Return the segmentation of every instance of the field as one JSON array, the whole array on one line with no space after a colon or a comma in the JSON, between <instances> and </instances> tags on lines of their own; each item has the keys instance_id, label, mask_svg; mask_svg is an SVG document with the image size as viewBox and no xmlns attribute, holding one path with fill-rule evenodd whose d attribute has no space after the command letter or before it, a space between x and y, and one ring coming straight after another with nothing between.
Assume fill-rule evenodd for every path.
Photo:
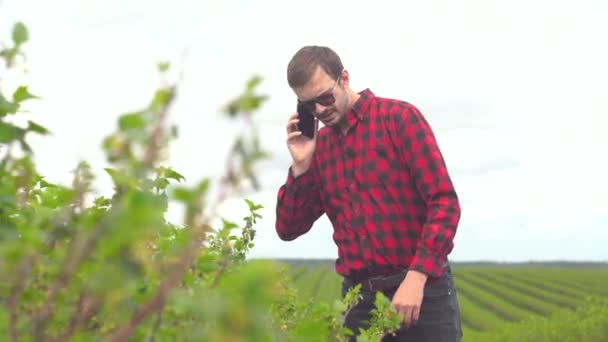
<instances>
[{"instance_id":1,"label":"field","mask_svg":"<svg viewBox=\"0 0 608 342\"><path fill-rule=\"evenodd\" d=\"M515 264L471 263L453 263L452 267L461 308L464 336L463 341L608 341L608 264L536 263ZM301 295L319 300L331 301L339 295L341 278L333 272L333 260L284 260L289 266L289 272Z\"/></svg>"}]
</instances>

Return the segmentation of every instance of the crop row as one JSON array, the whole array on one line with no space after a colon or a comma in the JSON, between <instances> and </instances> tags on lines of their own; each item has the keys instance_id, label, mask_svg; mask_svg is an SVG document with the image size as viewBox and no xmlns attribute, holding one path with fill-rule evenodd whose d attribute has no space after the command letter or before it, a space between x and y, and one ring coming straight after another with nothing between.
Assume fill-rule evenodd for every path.
<instances>
[{"instance_id":1,"label":"crop row","mask_svg":"<svg viewBox=\"0 0 608 342\"><path fill-rule=\"evenodd\" d=\"M555 313L580 308L588 296L596 296L600 298L608 298L608 269L549 268L533 267L495 267L468 266L460 268L454 267L454 276L460 305L464 331L466 336L483 336L483 333L499 331L505 327L526 322L541 317L549 317ZM291 270L297 286L303 295L310 296L318 300L331 301L339 296L341 278L328 268L311 269L304 266Z\"/></svg>"}]
</instances>

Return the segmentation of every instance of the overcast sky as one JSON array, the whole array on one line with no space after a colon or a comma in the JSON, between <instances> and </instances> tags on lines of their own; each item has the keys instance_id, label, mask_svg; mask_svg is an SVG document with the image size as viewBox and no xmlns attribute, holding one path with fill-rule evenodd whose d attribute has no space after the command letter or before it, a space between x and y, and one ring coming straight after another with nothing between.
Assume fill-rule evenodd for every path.
<instances>
[{"instance_id":1,"label":"overcast sky","mask_svg":"<svg viewBox=\"0 0 608 342\"><path fill-rule=\"evenodd\" d=\"M167 59L184 66L185 78L171 119L179 125L180 139L173 144L171 164L191 182L219 173L235 126L219 117L218 107L240 92L246 80L255 73L265 77L260 90L271 98L257 115L263 135L263 144L274 156L260 168L264 190L247 196L265 205L253 257L336 257L329 221L323 216L309 234L293 242L280 242L274 231L275 192L285 180L290 161L285 142L284 124L294 107L295 97L286 84L285 71L288 60L300 46L310 44L329 45L340 54L351 76L354 90L369 88L378 95L402 99L419 106L434 128L462 202L462 218L451 257L455 260L608 260L608 172L606 127L608 122L608 44L608 3L600 0L554 1L387 1L377 2L333 1L277 2L273 1L113 0L3 0L0 4L0 33L5 41L14 22L23 20L30 30L31 40L27 45L29 76L2 80L4 89L25 81L44 99L30 106L33 118L50 129L54 136L35 141L39 168L51 181L68 182L77 160L86 159L96 168L100 192L107 193L111 183L101 168L105 167L100 141L114 129L119 114L145 106L156 86L156 61ZM246 204L238 199L224 207L227 217L240 221Z\"/></svg>"}]
</instances>

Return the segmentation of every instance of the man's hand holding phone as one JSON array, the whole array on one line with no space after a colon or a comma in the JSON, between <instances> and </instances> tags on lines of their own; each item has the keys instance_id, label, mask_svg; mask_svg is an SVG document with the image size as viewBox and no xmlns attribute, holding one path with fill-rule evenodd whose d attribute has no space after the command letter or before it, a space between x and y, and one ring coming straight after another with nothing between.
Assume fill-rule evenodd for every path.
<instances>
[{"instance_id":1,"label":"man's hand holding phone","mask_svg":"<svg viewBox=\"0 0 608 342\"><path fill-rule=\"evenodd\" d=\"M313 116L313 123L314 129L312 138L305 135L299 130L298 125L301 121L297 112L290 116L287 126L287 145L293 159L292 168L293 176L297 177L307 171L311 164L315 148L316 140L316 132L318 128L318 121Z\"/></svg>"}]
</instances>

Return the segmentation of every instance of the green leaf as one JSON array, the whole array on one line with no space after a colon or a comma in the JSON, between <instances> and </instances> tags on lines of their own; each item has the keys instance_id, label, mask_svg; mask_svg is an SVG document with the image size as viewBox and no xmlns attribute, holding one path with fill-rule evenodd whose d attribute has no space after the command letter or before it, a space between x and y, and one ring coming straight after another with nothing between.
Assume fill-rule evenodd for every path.
<instances>
[{"instance_id":1,"label":"green leaf","mask_svg":"<svg viewBox=\"0 0 608 342\"><path fill-rule=\"evenodd\" d=\"M175 181L181 182L182 180L185 181L185 177L179 173L169 168L165 170L165 175L167 178L177 180Z\"/></svg>"},{"instance_id":2,"label":"green leaf","mask_svg":"<svg viewBox=\"0 0 608 342\"><path fill-rule=\"evenodd\" d=\"M25 131L21 128L15 126L11 124L3 122L0 122L0 143L6 143L4 144L10 143L23 137Z\"/></svg>"},{"instance_id":3,"label":"green leaf","mask_svg":"<svg viewBox=\"0 0 608 342\"><path fill-rule=\"evenodd\" d=\"M41 188L51 187L55 187L56 185L52 183L47 182L43 177L38 176L37 178L40 189Z\"/></svg>"},{"instance_id":4,"label":"green leaf","mask_svg":"<svg viewBox=\"0 0 608 342\"><path fill-rule=\"evenodd\" d=\"M154 182L154 186L159 189L163 190L167 188L169 184L169 181L165 178L157 178Z\"/></svg>"},{"instance_id":5,"label":"green leaf","mask_svg":"<svg viewBox=\"0 0 608 342\"><path fill-rule=\"evenodd\" d=\"M7 48L3 50L0 50L0 57L4 58L6 61L7 66L12 64L12 62L19 53L19 49L15 47L11 48Z\"/></svg>"},{"instance_id":6,"label":"green leaf","mask_svg":"<svg viewBox=\"0 0 608 342\"><path fill-rule=\"evenodd\" d=\"M206 179L201 180L197 186L196 190L197 194L199 194L201 195L206 193L208 189L210 181L209 178L204 178Z\"/></svg>"},{"instance_id":7,"label":"green leaf","mask_svg":"<svg viewBox=\"0 0 608 342\"><path fill-rule=\"evenodd\" d=\"M145 127L146 123L140 112L136 112L134 113L130 113L122 115L119 119L118 124L121 131L134 130L141 129Z\"/></svg>"},{"instance_id":8,"label":"green leaf","mask_svg":"<svg viewBox=\"0 0 608 342\"><path fill-rule=\"evenodd\" d=\"M237 224L231 221L227 220L223 218L221 219L223 224L223 229L230 230L240 227Z\"/></svg>"},{"instance_id":9,"label":"green leaf","mask_svg":"<svg viewBox=\"0 0 608 342\"><path fill-rule=\"evenodd\" d=\"M111 177L116 185L123 185L132 188L140 188L136 179L129 176L123 171L116 170L111 168L104 168L104 169Z\"/></svg>"},{"instance_id":10,"label":"green leaf","mask_svg":"<svg viewBox=\"0 0 608 342\"><path fill-rule=\"evenodd\" d=\"M255 75L248 80L246 84L246 89L247 91L251 91L254 90L255 87L261 83L263 79L261 76L257 75Z\"/></svg>"},{"instance_id":11,"label":"green leaf","mask_svg":"<svg viewBox=\"0 0 608 342\"><path fill-rule=\"evenodd\" d=\"M263 206L259 204L255 204L255 203L248 199L244 199L247 203L249 207L250 211L254 211L263 208Z\"/></svg>"},{"instance_id":12,"label":"green leaf","mask_svg":"<svg viewBox=\"0 0 608 342\"><path fill-rule=\"evenodd\" d=\"M157 68L159 72L163 73L167 71L168 71L169 67L170 67L170 63L166 61L162 61L164 62L160 62L157 64Z\"/></svg>"},{"instance_id":13,"label":"green leaf","mask_svg":"<svg viewBox=\"0 0 608 342\"><path fill-rule=\"evenodd\" d=\"M27 131L35 132L40 134L43 135L47 135L51 132L48 129L32 121L28 121L28 124Z\"/></svg>"},{"instance_id":14,"label":"green leaf","mask_svg":"<svg viewBox=\"0 0 608 342\"><path fill-rule=\"evenodd\" d=\"M152 104L152 108L156 110L159 110L165 107L171 99L173 95L172 89L168 88L164 88L156 91Z\"/></svg>"},{"instance_id":15,"label":"green leaf","mask_svg":"<svg viewBox=\"0 0 608 342\"><path fill-rule=\"evenodd\" d=\"M111 202L111 200L102 196L101 197L95 198L94 203L95 206L98 207L105 207L110 206Z\"/></svg>"},{"instance_id":16,"label":"green leaf","mask_svg":"<svg viewBox=\"0 0 608 342\"><path fill-rule=\"evenodd\" d=\"M142 189L144 189L148 191L152 190L152 188L156 187L158 178L157 180L155 180L154 180L146 178L141 180Z\"/></svg>"},{"instance_id":17,"label":"green leaf","mask_svg":"<svg viewBox=\"0 0 608 342\"><path fill-rule=\"evenodd\" d=\"M57 186L45 188L40 194L41 204L44 206L51 208L56 208L68 205L72 200L75 194L73 190L63 187Z\"/></svg>"},{"instance_id":18,"label":"green leaf","mask_svg":"<svg viewBox=\"0 0 608 342\"><path fill-rule=\"evenodd\" d=\"M12 39L15 45L18 46L22 45L24 43L28 40L29 36L27 28L22 22L18 22L13 26L12 35Z\"/></svg>"},{"instance_id":19,"label":"green leaf","mask_svg":"<svg viewBox=\"0 0 608 342\"><path fill-rule=\"evenodd\" d=\"M241 101L241 110L245 112L251 112L257 110L260 106L262 102L265 98L264 96L246 96L248 97L244 97Z\"/></svg>"},{"instance_id":20,"label":"green leaf","mask_svg":"<svg viewBox=\"0 0 608 342\"><path fill-rule=\"evenodd\" d=\"M187 189L185 188L177 188L173 189L173 197L177 200L185 202L189 202L194 198L193 194Z\"/></svg>"},{"instance_id":21,"label":"green leaf","mask_svg":"<svg viewBox=\"0 0 608 342\"><path fill-rule=\"evenodd\" d=\"M6 116L8 114L13 114L17 112L19 108L19 104L7 101L0 93L0 117Z\"/></svg>"},{"instance_id":22,"label":"green leaf","mask_svg":"<svg viewBox=\"0 0 608 342\"><path fill-rule=\"evenodd\" d=\"M29 92L28 86L19 86L14 92L12 96L13 97L13 101L17 103L20 103L29 99L35 99L39 98L38 96L34 95Z\"/></svg>"},{"instance_id":23,"label":"green leaf","mask_svg":"<svg viewBox=\"0 0 608 342\"><path fill-rule=\"evenodd\" d=\"M27 153L32 153L33 151L32 147L24 140L22 138L20 141L19 139L20 146L23 151Z\"/></svg>"}]
</instances>

